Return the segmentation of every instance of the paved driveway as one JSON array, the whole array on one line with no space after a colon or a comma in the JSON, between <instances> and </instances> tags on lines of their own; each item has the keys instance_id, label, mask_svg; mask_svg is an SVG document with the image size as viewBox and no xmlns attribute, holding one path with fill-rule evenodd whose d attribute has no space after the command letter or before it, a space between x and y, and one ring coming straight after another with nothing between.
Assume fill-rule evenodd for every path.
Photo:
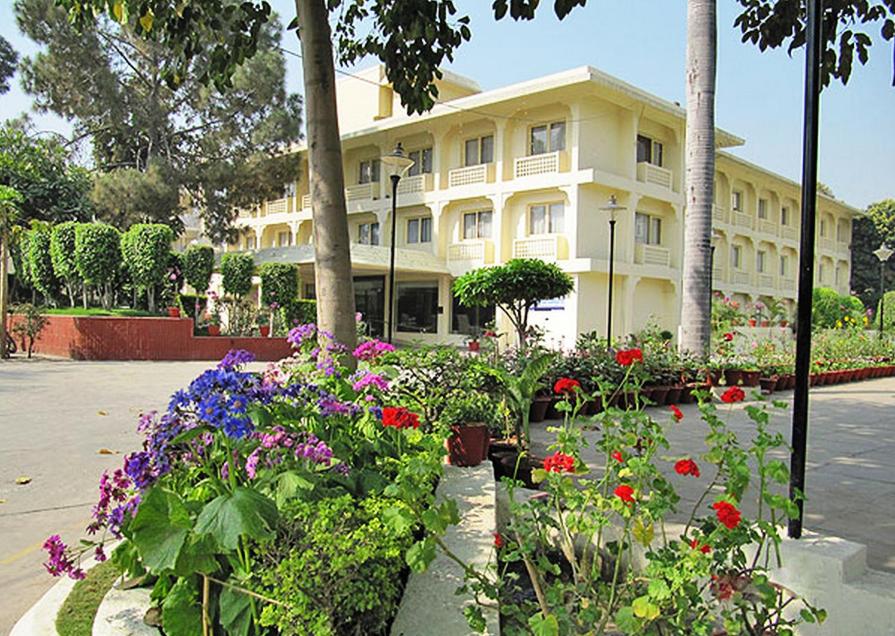
<instances>
[{"instance_id":1,"label":"paved driveway","mask_svg":"<svg viewBox=\"0 0 895 636\"><path fill-rule=\"evenodd\" d=\"M97 481L103 470L120 467L123 456L99 454L101 448L124 454L139 447L140 441L135 429L140 411L166 408L168 396L213 363L203 362L85 362L18 359L0 362L0 502L0 628L0 634L7 634L17 619L55 582L43 569L41 544L49 534L58 532L66 541L77 541L89 520L90 511L97 498ZM26 486L14 484L20 475L32 479Z\"/></svg>"},{"instance_id":2,"label":"paved driveway","mask_svg":"<svg viewBox=\"0 0 895 636\"><path fill-rule=\"evenodd\" d=\"M842 537L868 546L868 565L873 568L895 572L895 378L887 378L849 384L811 389L806 480L805 528ZM708 427L700 420L695 405L684 405L685 420L668 428L671 456L693 455L695 459L705 450L704 439ZM668 461L667 471L682 497L681 507L689 513L702 491L697 485L703 487L712 476L706 468L700 480L675 475ZM734 407L730 415L730 426L744 439L751 436L754 426L740 407ZM553 436L547 433L545 425L533 425L534 451L543 453ZM791 412L791 408L772 418L772 425L789 439ZM603 465L592 449L583 458L593 465ZM792 391L774 395L788 402L791 407ZM748 514L755 514L755 506L744 500L743 507ZM779 456L789 464L787 453ZM591 438L599 433L587 433Z\"/></svg>"}]
</instances>

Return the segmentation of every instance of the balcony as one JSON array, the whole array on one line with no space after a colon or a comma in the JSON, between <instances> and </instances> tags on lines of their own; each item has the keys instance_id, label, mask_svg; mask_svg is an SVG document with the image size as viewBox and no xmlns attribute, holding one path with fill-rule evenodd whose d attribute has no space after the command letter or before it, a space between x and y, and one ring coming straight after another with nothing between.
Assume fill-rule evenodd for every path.
<instances>
[{"instance_id":1,"label":"balcony","mask_svg":"<svg viewBox=\"0 0 895 636\"><path fill-rule=\"evenodd\" d=\"M398 195L403 195L419 193L424 193L432 190L433 178L433 174L420 174L402 178L399 183L397 191Z\"/></svg>"},{"instance_id":2,"label":"balcony","mask_svg":"<svg viewBox=\"0 0 895 636\"><path fill-rule=\"evenodd\" d=\"M670 252L668 249L658 246L639 243L635 243L634 259L636 264L652 265L666 267L670 267Z\"/></svg>"},{"instance_id":3,"label":"balcony","mask_svg":"<svg viewBox=\"0 0 895 636\"><path fill-rule=\"evenodd\" d=\"M740 211L733 211L733 223L734 225L751 229L753 228L753 221L751 216Z\"/></svg>"},{"instance_id":4,"label":"balcony","mask_svg":"<svg viewBox=\"0 0 895 636\"><path fill-rule=\"evenodd\" d=\"M834 251L834 243L832 239L825 237L819 237L817 243L819 248L825 250L830 251Z\"/></svg>"},{"instance_id":5,"label":"balcony","mask_svg":"<svg viewBox=\"0 0 895 636\"><path fill-rule=\"evenodd\" d=\"M776 287L775 280L773 276L768 274L760 273L759 272L758 276L758 286L762 288L772 289Z\"/></svg>"},{"instance_id":6,"label":"balcony","mask_svg":"<svg viewBox=\"0 0 895 636\"><path fill-rule=\"evenodd\" d=\"M568 258L568 246L565 236L553 234L554 235L539 235L521 239L515 239L513 242L513 258L536 258L549 261L563 260Z\"/></svg>"},{"instance_id":7,"label":"balcony","mask_svg":"<svg viewBox=\"0 0 895 636\"><path fill-rule=\"evenodd\" d=\"M728 223L728 213L726 209L721 207L716 204L713 204L712 209L712 214L713 222L718 223Z\"/></svg>"},{"instance_id":8,"label":"balcony","mask_svg":"<svg viewBox=\"0 0 895 636\"><path fill-rule=\"evenodd\" d=\"M645 162L639 162L637 165L637 180L641 182L653 184L663 188L672 189L673 181L673 174L671 170Z\"/></svg>"},{"instance_id":9,"label":"balcony","mask_svg":"<svg viewBox=\"0 0 895 636\"><path fill-rule=\"evenodd\" d=\"M301 197L301 209L305 210L309 210L312 206L311 200L311 196L312 195L308 194Z\"/></svg>"},{"instance_id":10,"label":"balcony","mask_svg":"<svg viewBox=\"0 0 895 636\"><path fill-rule=\"evenodd\" d=\"M561 151L554 151L556 152L546 153L523 157L516 158L514 162L514 177L519 178L560 172L561 166Z\"/></svg>"},{"instance_id":11,"label":"balcony","mask_svg":"<svg viewBox=\"0 0 895 636\"><path fill-rule=\"evenodd\" d=\"M448 174L448 186L449 188L466 186L491 182L494 178L494 164L489 163L469 166L450 170Z\"/></svg>"},{"instance_id":12,"label":"balcony","mask_svg":"<svg viewBox=\"0 0 895 636\"><path fill-rule=\"evenodd\" d=\"M781 237L787 240L798 241L799 239L799 233L796 227L789 226L781 226L780 231Z\"/></svg>"},{"instance_id":13,"label":"balcony","mask_svg":"<svg viewBox=\"0 0 895 636\"><path fill-rule=\"evenodd\" d=\"M767 219L758 219L757 224L757 230L763 233L775 236L778 234L777 228L777 224Z\"/></svg>"},{"instance_id":14,"label":"balcony","mask_svg":"<svg viewBox=\"0 0 895 636\"><path fill-rule=\"evenodd\" d=\"M380 185L377 181L368 183L352 185L345 188L345 198L347 203L348 202L375 199L380 197Z\"/></svg>"},{"instance_id":15,"label":"balcony","mask_svg":"<svg viewBox=\"0 0 895 636\"><path fill-rule=\"evenodd\" d=\"M779 288L784 291L795 292L796 288L796 280L792 277L787 277L785 276L781 278Z\"/></svg>"},{"instance_id":16,"label":"balcony","mask_svg":"<svg viewBox=\"0 0 895 636\"><path fill-rule=\"evenodd\" d=\"M746 286L752 286L752 277L751 273L747 272L734 270L731 276L731 283L735 285Z\"/></svg>"},{"instance_id":17,"label":"balcony","mask_svg":"<svg viewBox=\"0 0 895 636\"><path fill-rule=\"evenodd\" d=\"M492 264L494 263L494 242L489 239L479 239L475 240L467 240L457 243L453 243L448 246L447 259L448 268L453 275L459 275L470 269Z\"/></svg>"},{"instance_id":18,"label":"balcony","mask_svg":"<svg viewBox=\"0 0 895 636\"><path fill-rule=\"evenodd\" d=\"M723 267L717 266L713 268L712 277L712 281L714 284L726 282L726 278Z\"/></svg>"},{"instance_id":19,"label":"balcony","mask_svg":"<svg viewBox=\"0 0 895 636\"><path fill-rule=\"evenodd\" d=\"M266 202L266 215L283 214L287 212L288 206L286 197L281 199L269 201Z\"/></svg>"}]
</instances>

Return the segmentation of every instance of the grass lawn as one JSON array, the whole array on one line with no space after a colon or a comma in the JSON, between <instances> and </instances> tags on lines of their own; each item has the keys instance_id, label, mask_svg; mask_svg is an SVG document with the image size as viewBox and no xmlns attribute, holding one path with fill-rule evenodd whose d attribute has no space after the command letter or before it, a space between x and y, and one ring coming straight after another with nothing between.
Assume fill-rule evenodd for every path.
<instances>
[{"instance_id":1,"label":"grass lawn","mask_svg":"<svg viewBox=\"0 0 895 636\"><path fill-rule=\"evenodd\" d=\"M159 316L160 314L146 311L126 308L122 308L107 310L100 308L92 308L75 307L71 308L55 308L47 309L44 313L51 315L91 316L139 317L146 317Z\"/></svg>"},{"instance_id":2,"label":"grass lawn","mask_svg":"<svg viewBox=\"0 0 895 636\"><path fill-rule=\"evenodd\" d=\"M109 560L90 569L85 579L78 581L60 609L56 618L56 626L59 636L91 636L96 612L102 600L120 573L116 565Z\"/></svg>"}]
</instances>

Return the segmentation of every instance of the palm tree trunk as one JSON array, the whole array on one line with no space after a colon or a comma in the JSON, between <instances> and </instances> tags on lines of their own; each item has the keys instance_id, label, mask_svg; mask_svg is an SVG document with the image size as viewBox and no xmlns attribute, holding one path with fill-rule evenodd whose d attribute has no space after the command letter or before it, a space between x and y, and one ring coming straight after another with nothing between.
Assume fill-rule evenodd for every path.
<instances>
[{"instance_id":1,"label":"palm tree trunk","mask_svg":"<svg viewBox=\"0 0 895 636\"><path fill-rule=\"evenodd\" d=\"M347 213L345 201L341 146L336 104L334 68L328 10L324 0L295 0L303 61L308 144L309 176L313 216L315 256L315 281L319 327L332 333L337 341L353 350L356 342L355 307ZM354 359L348 356L346 362Z\"/></svg>"},{"instance_id":2,"label":"palm tree trunk","mask_svg":"<svg viewBox=\"0 0 895 636\"><path fill-rule=\"evenodd\" d=\"M7 233L4 231L0 233L0 358L8 358L7 343L7 327L8 285L7 249L8 237Z\"/></svg>"},{"instance_id":3,"label":"palm tree trunk","mask_svg":"<svg viewBox=\"0 0 895 636\"><path fill-rule=\"evenodd\" d=\"M686 175L685 194L686 212L682 290L681 326L681 349L705 356L708 352L711 335L711 246L715 151L715 123L714 118L717 32L715 0L687 0L687 52L686 75L687 105L686 140Z\"/></svg>"}]
</instances>

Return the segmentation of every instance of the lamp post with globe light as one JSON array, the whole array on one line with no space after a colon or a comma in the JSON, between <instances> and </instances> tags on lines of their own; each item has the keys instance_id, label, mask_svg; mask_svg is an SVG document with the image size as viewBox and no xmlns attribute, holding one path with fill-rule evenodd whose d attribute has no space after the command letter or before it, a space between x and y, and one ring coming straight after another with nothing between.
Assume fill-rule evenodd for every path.
<instances>
[{"instance_id":1,"label":"lamp post with globe light","mask_svg":"<svg viewBox=\"0 0 895 636\"><path fill-rule=\"evenodd\" d=\"M391 216L390 249L390 256L387 288L388 290L388 305L386 335L386 341L392 344L393 334L393 320L395 304L395 273L397 210L397 191L400 180L413 165L414 161L405 155L402 145L398 142L393 152L380 158L380 163L384 165L391 182L392 212Z\"/></svg>"},{"instance_id":2,"label":"lamp post with globe light","mask_svg":"<svg viewBox=\"0 0 895 636\"><path fill-rule=\"evenodd\" d=\"M600 209L609 214L609 227L610 231L609 240L609 255L608 280L607 284L608 292L607 325L606 337L607 343L607 349L611 349L612 339L612 322L614 275L614 245L616 218L616 212L626 209L618 203L615 195L611 195L607 206Z\"/></svg>"},{"instance_id":3,"label":"lamp post with globe light","mask_svg":"<svg viewBox=\"0 0 895 636\"><path fill-rule=\"evenodd\" d=\"M878 249L873 252L880 262L880 290L879 313L879 334L882 335L884 328L884 315L885 293L885 264L893 254L893 250L889 248L883 242Z\"/></svg>"}]
</instances>

